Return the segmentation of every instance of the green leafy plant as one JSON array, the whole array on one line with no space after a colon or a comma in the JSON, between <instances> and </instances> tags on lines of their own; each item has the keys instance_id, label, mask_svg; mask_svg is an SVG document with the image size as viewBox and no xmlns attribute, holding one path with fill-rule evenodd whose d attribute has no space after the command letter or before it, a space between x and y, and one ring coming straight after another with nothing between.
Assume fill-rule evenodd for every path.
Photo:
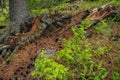
<instances>
[{"instance_id":1,"label":"green leafy plant","mask_svg":"<svg viewBox=\"0 0 120 80\"><path fill-rule=\"evenodd\" d=\"M110 31L111 33L110 29L110 25L108 25L108 23L103 20L104 21L102 21L95 26L95 27L97 34L100 34L98 35L102 34L102 35L107 37L110 36ZM111 22L112 24L112 21ZM107 30L107 31L106 32L106 30Z\"/></svg>"},{"instance_id":2,"label":"green leafy plant","mask_svg":"<svg viewBox=\"0 0 120 80\"><path fill-rule=\"evenodd\" d=\"M105 46L100 46L99 44L96 44L92 45L93 52L94 54L92 55L100 57L102 55L104 55L104 53L109 52L111 49L111 47ZM94 51L94 49L95 49L95 50Z\"/></svg>"},{"instance_id":3,"label":"green leafy plant","mask_svg":"<svg viewBox=\"0 0 120 80\"><path fill-rule=\"evenodd\" d=\"M28 6L30 11L34 14L40 15L41 14L45 13L52 12L53 7L55 10L56 7L54 6L57 6L63 3L65 3L69 0L27 0Z\"/></svg>"},{"instance_id":4,"label":"green leafy plant","mask_svg":"<svg viewBox=\"0 0 120 80\"><path fill-rule=\"evenodd\" d=\"M9 23L9 18L8 20L9 16L8 13L9 13L8 9L9 10L8 4L8 0L3 0L0 2L4 1L3 2L0 6L0 26L3 25L8 25Z\"/></svg>"},{"instance_id":5,"label":"green leafy plant","mask_svg":"<svg viewBox=\"0 0 120 80\"><path fill-rule=\"evenodd\" d=\"M112 79L115 80L120 80L120 74L115 71L113 71L112 74Z\"/></svg>"},{"instance_id":6,"label":"green leafy plant","mask_svg":"<svg viewBox=\"0 0 120 80\"><path fill-rule=\"evenodd\" d=\"M44 80L56 80L57 79L62 80L67 79L65 77L67 73L68 69L66 68L61 64L56 63L56 62L51 59L47 58L44 54L44 51L42 51L40 56L37 60L36 58L35 65L35 69L36 70L32 71L32 76L43 79Z\"/></svg>"},{"instance_id":7,"label":"green leafy plant","mask_svg":"<svg viewBox=\"0 0 120 80\"><path fill-rule=\"evenodd\" d=\"M101 61L98 65L93 62L92 57L94 57L94 54L98 54L98 53L102 54L106 52L103 46L103 49L98 46L95 48L93 48L93 45L88 42L87 41L85 35L85 31L84 29L86 28L85 24L82 23L77 27L72 28L72 30L74 34L73 38L69 39L70 40L65 40L63 44L65 48L59 51L58 51L54 57L50 59L45 57L46 56L42 54L45 52L42 52L40 56L35 62L35 69L32 73L33 76L47 80L52 80L56 79L63 80L69 80L77 78L78 79L86 80L90 79L97 80L104 80L108 73L108 71L104 68L102 67L102 63Z\"/></svg>"},{"instance_id":8,"label":"green leafy plant","mask_svg":"<svg viewBox=\"0 0 120 80\"><path fill-rule=\"evenodd\" d=\"M85 61L83 60L87 60L91 59L92 54L91 56L90 51L91 50L88 44L86 44L87 42L86 43L84 34L85 32L83 26L82 28L72 28L73 34L74 32L74 37L68 40L66 40L68 41L64 43L65 48L62 50L57 52L57 58L59 61L62 57L63 60L65 58L66 61L64 62L69 63L65 65L68 65L70 62L70 66L72 64L76 65L74 64L78 65L83 62Z\"/></svg>"},{"instance_id":9,"label":"green leafy plant","mask_svg":"<svg viewBox=\"0 0 120 80\"><path fill-rule=\"evenodd\" d=\"M102 62L101 62L97 65L93 62L91 60L90 66L87 66L83 64L84 68L83 72L81 73L80 73L79 77L80 75L80 79L85 80L104 80L105 78L106 76L107 78L108 72L105 68L102 68Z\"/></svg>"},{"instance_id":10,"label":"green leafy plant","mask_svg":"<svg viewBox=\"0 0 120 80\"><path fill-rule=\"evenodd\" d=\"M41 7L46 8L51 8L55 6L68 1L69 0L40 0Z\"/></svg>"},{"instance_id":11,"label":"green leafy plant","mask_svg":"<svg viewBox=\"0 0 120 80\"><path fill-rule=\"evenodd\" d=\"M72 30L74 34L73 38L70 39L66 41L65 42L64 44L65 48L57 52L57 59L59 63L59 61L70 69L68 70L72 70L72 73L74 73L74 78L76 75L80 75L76 77L79 79L85 80L89 79L93 79L96 80L96 79L100 80L105 78L106 77L108 73L106 69L104 68L102 68L102 63L98 64L100 65L95 65L95 64L92 60L92 56L93 58L94 54L104 54L106 51L104 47L103 48L98 46L97 45L96 49L93 49L93 45L92 45L86 41L85 32L84 28L85 29L86 28L85 23L83 23L77 28L72 28ZM65 63L62 63L63 61ZM95 69L95 70L92 69L96 68Z\"/></svg>"}]
</instances>

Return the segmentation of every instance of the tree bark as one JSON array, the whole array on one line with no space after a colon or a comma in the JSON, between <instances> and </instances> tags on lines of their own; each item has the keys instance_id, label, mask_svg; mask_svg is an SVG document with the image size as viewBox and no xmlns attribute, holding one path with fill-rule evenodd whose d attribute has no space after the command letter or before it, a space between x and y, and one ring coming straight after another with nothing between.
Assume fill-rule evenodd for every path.
<instances>
[{"instance_id":1,"label":"tree bark","mask_svg":"<svg viewBox=\"0 0 120 80\"><path fill-rule=\"evenodd\" d=\"M20 26L24 21L30 17L29 14L29 12L27 8L26 0L9 0L9 12L10 18L10 22L15 25L15 33L20 33L20 29L22 27Z\"/></svg>"}]
</instances>

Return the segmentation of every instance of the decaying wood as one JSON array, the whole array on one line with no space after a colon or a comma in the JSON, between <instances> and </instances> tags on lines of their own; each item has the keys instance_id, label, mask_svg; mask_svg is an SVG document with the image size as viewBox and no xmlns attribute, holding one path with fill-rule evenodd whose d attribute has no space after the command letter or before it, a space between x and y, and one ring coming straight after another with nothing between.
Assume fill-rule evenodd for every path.
<instances>
[{"instance_id":1,"label":"decaying wood","mask_svg":"<svg viewBox=\"0 0 120 80\"><path fill-rule=\"evenodd\" d=\"M15 45L14 46L18 45L22 45L23 47L23 43L25 45L32 41L33 40L41 35L46 28L47 27L55 25L55 23L60 26L58 23L59 21L62 25L62 21L69 20L71 19L71 15L67 15L63 16L59 18L53 19L48 19L50 18L46 19L47 18L43 19L39 19L41 18L38 16L34 18L32 27L30 31L26 33L20 34L14 37L11 37L8 39L9 43L7 43L11 45L11 46Z\"/></svg>"},{"instance_id":2,"label":"decaying wood","mask_svg":"<svg viewBox=\"0 0 120 80\"><path fill-rule=\"evenodd\" d=\"M71 20L72 16L70 15L64 15L66 16L62 16L59 18L52 18L54 19L48 18L42 19L38 16L35 17L33 21L33 24L30 31L26 33L20 34L14 37L10 37L8 40L8 44L15 48L13 52L11 53L15 53L20 47L28 44L37 38L39 38L42 34L44 30L48 27L53 27L51 26L57 25L59 28L61 23L62 25L64 21L65 23L65 20ZM10 59L12 55L7 59L8 61ZM60 22L60 24L57 23Z\"/></svg>"},{"instance_id":3,"label":"decaying wood","mask_svg":"<svg viewBox=\"0 0 120 80\"><path fill-rule=\"evenodd\" d=\"M12 38L13 39L8 41L13 41L8 43L13 45L11 46L16 48L14 50L11 55L11 56L8 56L10 57L6 60L9 61L10 60L13 54L17 51L20 47L30 43L31 42L41 35L46 28L46 26L42 26L44 25L40 22L39 17L40 16L35 17L34 22L30 31L31 32L29 32L22 34L16 36Z\"/></svg>"},{"instance_id":4,"label":"decaying wood","mask_svg":"<svg viewBox=\"0 0 120 80\"><path fill-rule=\"evenodd\" d=\"M86 11L80 12L78 12L75 16L74 14L72 20L71 18L71 23L70 23L66 25L63 26L68 26L66 28L61 30L59 34L60 35L62 36L62 33L65 31L69 30L71 27L72 26L76 26L77 25L84 19L88 16L90 12L87 10Z\"/></svg>"},{"instance_id":5,"label":"decaying wood","mask_svg":"<svg viewBox=\"0 0 120 80\"><path fill-rule=\"evenodd\" d=\"M117 14L117 8L114 6L112 6L108 4L104 5L102 7L93 9L92 13L87 17L87 21L88 20L92 21L92 23L86 26L88 27L86 29L88 30L89 29L95 24L104 19L104 18L113 14Z\"/></svg>"},{"instance_id":6,"label":"decaying wood","mask_svg":"<svg viewBox=\"0 0 120 80\"><path fill-rule=\"evenodd\" d=\"M23 29L22 33L17 35L11 35L11 31L12 33L15 32L10 30L10 31L6 32L6 33L5 37L3 34L3 38L1 36L1 40L2 39L5 39L6 43L6 44L3 45L9 45L10 47L10 49L12 48L14 50L7 50L9 49L6 47L1 47L0 50L1 51L0 54L3 53L14 53L21 47L28 44L34 40L40 37L46 28L51 27L61 27L68 26L68 27L65 28L67 29L61 30L59 34L60 34L64 31L69 29L70 28L69 26L73 26L78 25L81 21L81 20L86 18L86 20L89 20L93 22L89 24L87 22L85 26L87 26L86 30L90 29L93 25L97 23L106 17L112 14L117 13L116 11L116 7L114 6L109 5L105 5L98 9L96 7L92 12L91 14L87 9L87 11L81 12L75 15L68 14L64 15L60 15L56 17L53 17L56 15L50 16L46 15L41 17L42 16L37 16L33 19L32 24L32 26L30 27L23 26L26 28L24 29ZM10 59L12 55L7 59L8 60ZM70 24L65 24L68 23ZM77 17L78 16L80 17ZM71 22L73 23L70 23Z\"/></svg>"},{"instance_id":7,"label":"decaying wood","mask_svg":"<svg viewBox=\"0 0 120 80\"><path fill-rule=\"evenodd\" d=\"M0 45L0 53L1 57L0 57L2 61L2 58L7 59L10 55L10 54L13 50L10 45L6 45L2 44L4 45Z\"/></svg>"},{"instance_id":8,"label":"decaying wood","mask_svg":"<svg viewBox=\"0 0 120 80\"><path fill-rule=\"evenodd\" d=\"M18 36L9 37L8 40L8 45L9 43L12 47L14 45L15 46L17 44L18 40L19 40L23 37L33 33L34 32L38 29L38 26L40 26L39 16L38 16L34 18L32 27L30 31L22 34L16 35Z\"/></svg>"}]
</instances>

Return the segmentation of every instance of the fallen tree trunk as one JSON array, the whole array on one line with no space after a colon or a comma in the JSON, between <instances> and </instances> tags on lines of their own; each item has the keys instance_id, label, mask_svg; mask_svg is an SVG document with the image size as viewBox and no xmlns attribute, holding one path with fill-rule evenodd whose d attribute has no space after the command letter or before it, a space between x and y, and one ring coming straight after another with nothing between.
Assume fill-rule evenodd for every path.
<instances>
[{"instance_id":1,"label":"fallen tree trunk","mask_svg":"<svg viewBox=\"0 0 120 80\"><path fill-rule=\"evenodd\" d=\"M11 52L8 53L12 54L11 53L13 54L21 47L28 44L37 38L39 38L42 34L46 28L54 26L58 27L62 27L66 26L65 24L68 23L67 26L66 29L61 30L59 34L63 33L63 31L67 30L72 26L78 25L81 21L82 19L85 23L83 24L86 26L86 30L88 30L94 25L106 17L112 15L110 14L114 14L118 13L116 11L116 7L108 5L106 5L102 6L102 7L98 9L94 9L92 13L88 13L90 12L88 11L81 12L75 15L58 15L57 18L54 14L52 17L47 15L40 17L42 16L36 16L32 22L32 26L30 27L26 27L27 31L27 32L24 30L26 29L24 29L22 34L17 35L13 36L11 36L11 33L15 32L11 30L9 31L8 29L8 31L5 36L3 36L4 38L1 39L4 39L5 38L6 42L8 42L5 44L10 46L10 50L12 48ZM5 51L1 46L1 53L4 54L9 52L7 51ZM10 59L12 55L11 56L6 60L10 60ZM90 22L89 24L87 21L88 19ZM73 22L71 23L68 22ZM7 37L5 37L6 36L7 34ZM25 33L23 32L25 31ZM84 19L86 20L83 20Z\"/></svg>"},{"instance_id":2,"label":"fallen tree trunk","mask_svg":"<svg viewBox=\"0 0 120 80\"><path fill-rule=\"evenodd\" d=\"M70 21L72 17L72 15L66 15L56 18L52 18L54 19L50 18L46 17L47 18L40 18L40 16L36 16L33 21L33 24L29 32L28 32L14 36L8 36L7 39L7 44L11 46L11 47L15 49L13 50L12 54L13 54L21 47L28 44L34 40L40 37L45 29L48 27L56 26L57 27L61 27L65 22L66 21ZM7 59L8 61L10 59L12 55Z\"/></svg>"},{"instance_id":3,"label":"fallen tree trunk","mask_svg":"<svg viewBox=\"0 0 120 80\"><path fill-rule=\"evenodd\" d=\"M86 30L90 29L91 27L105 18L109 16L113 16L114 14L114 17L117 13L117 8L114 6L112 6L108 4L104 5L102 7L93 9L91 14L85 19L90 21L91 22L87 24L86 22L87 26L86 24L87 27Z\"/></svg>"}]
</instances>

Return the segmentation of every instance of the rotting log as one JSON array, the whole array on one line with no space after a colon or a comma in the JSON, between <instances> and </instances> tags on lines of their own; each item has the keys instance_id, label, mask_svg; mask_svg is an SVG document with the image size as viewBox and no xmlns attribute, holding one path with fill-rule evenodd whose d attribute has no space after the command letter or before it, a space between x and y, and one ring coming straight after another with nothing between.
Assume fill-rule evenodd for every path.
<instances>
[{"instance_id":1,"label":"rotting log","mask_svg":"<svg viewBox=\"0 0 120 80\"><path fill-rule=\"evenodd\" d=\"M51 16L54 16L53 17L47 15L48 16L41 16L43 17L39 16L36 16L31 23L31 19L27 21L23 22L25 23L22 23L21 27L23 28L21 28L22 30L21 34L15 35L14 32L15 32L14 29L10 29L15 25L13 23L11 26L7 26L6 29L4 29L1 33L0 41L2 44L9 45L13 48L14 48L16 49L12 52L15 52L17 50L18 46L21 47L19 46L23 46L27 44L28 44L40 36L46 28L46 27L57 26L55 27L60 27L65 23L63 22L70 21L72 17L72 15L59 15L56 17L56 14ZM54 17L55 15L55 18L52 18ZM32 23L32 25L30 24ZM30 26L31 25L31 28Z\"/></svg>"},{"instance_id":2,"label":"rotting log","mask_svg":"<svg viewBox=\"0 0 120 80\"><path fill-rule=\"evenodd\" d=\"M40 36L47 27L54 26L55 24L59 26L57 27L60 27L60 24L64 24L61 22L65 22L65 20L71 20L72 16L70 15L63 15L65 16L61 16L60 18L50 19L52 18L43 18L45 19L38 17L40 16L36 16L33 21L33 24L30 31L22 34L16 35L18 36L8 38L8 44L12 45L10 46L15 46L16 47L18 45L22 45L23 46L27 44L28 44L35 39Z\"/></svg>"},{"instance_id":3,"label":"rotting log","mask_svg":"<svg viewBox=\"0 0 120 80\"><path fill-rule=\"evenodd\" d=\"M13 54L21 47L28 44L37 38L39 38L47 27L51 27L54 26L59 27L63 27L67 25L66 29L61 30L59 34L61 35L62 32L69 29L71 25L72 26L78 25L82 20L83 20L83 21L88 20L92 22L93 23L89 23L85 22L86 23L85 26L87 26L86 30L89 30L92 26L100 21L106 17L112 14L117 13L116 11L116 7L110 5L106 5L102 6L102 7L98 9L94 9L92 13L89 13L89 11L84 11L79 13L75 15L61 15L57 17L50 17L46 16L40 17L42 16L36 16L33 20L32 25L27 32L24 33L24 30L23 33L13 36L11 36L11 31L8 32L10 33L8 37L7 35L7 45L11 45L9 46L14 49L12 52ZM12 55L11 56L6 60L10 60ZM69 24L65 24L68 22L73 22ZM8 33L5 34L8 35ZM84 20L82 19L86 19ZM14 32L13 30L12 32Z\"/></svg>"},{"instance_id":4,"label":"rotting log","mask_svg":"<svg viewBox=\"0 0 120 80\"><path fill-rule=\"evenodd\" d=\"M90 29L91 27L105 18L109 16L116 15L117 13L117 8L114 6L112 6L108 4L104 5L102 7L93 9L92 12L86 19L87 20L91 21L91 25L90 23L87 24L86 22L87 26L86 24L87 27L86 30Z\"/></svg>"},{"instance_id":5,"label":"rotting log","mask_svg":"<svg viewBox=\"0 0 120 80\"><path fill-rule=\"evenodd\" d=\"M39 38L42 34L44 30L48 27L51 27L55 25L56 27L58 27L56 26L61 27L62 23L63 24L65 23L63 22L70 21L72 17L72 15L66 15L56 18L41 18L38 16L35 17L33 21L33 24L30 31L22 34L20 34L16 36L8 38L8 44L12 46L10 47L14 47L14 51L11 53L14 54L20 47L28 44L37 38ZM10 60L10 59L12 55L11 56L6 60Z\"/></svg>"},{"instance_id":6,"label":"rotting log","mask_svg":"<svg viewBox=\"0 0 120 80\"><path fill-rule=\"evenodd\" d=\"M91 37L94 31L93 28L94 24L95 25L102 20L108 17L113 17L117 16L115 15L119 13L118 12L117 7L109 5L110 4L106 4L106 5L101 6L103 7L98 8L94 8L90 14L88 15L86 19L81 22L83 25L84 27L85 25L85 29L86 33L85 32L86 36L87 37Z\"/></svg>"},{"instance_id":7,"label":"rotting log","mask_svg":"<svg viewBox=\"0 0 120 80\"><path fill-rule=\"evenodd\" d=\"M27 44L28 44L37 38L38 37L43 33L43 31L46 29L47 26L43 26L43 24L40 22L39 16L36 16L33 22L33 24L31 30L28 32L23 34L20 34L12 38L12 40L11 39L9 40L9 44L12 44L12 47L14 47L14 50L11 55L9 56L9 58L6 60L9 61L14 53L21 47ZM12 41L12 42L11 41Z\"/></svg>"},{"instance_id":8,"label":"rotting log","mask_svg":"<svg viewBox=\"0 0 120 80\"><path fill-rule=\"evenodd\" d=\"M80 22L86 18L90 13L87 9L86 11L80 12L79 12L74 15L73 16L71 20L71 23L64 25L65 27L66 25L65 29L62 29L59 33L60 36L62 36L62 33L65 31L69 30L72 26L76 26L76 25L80 24Z\"/></svg>"},{"instance_id":9,"label":"rotting log","mask_svg":"<svg viewBox=\"0 0 120 80\"><path fill-rule=\"evenodd\" d=\"M62 31L69 30L70 27L68 26L74 26L80 24L80 23L84 24L86 32L88 33L86 34L89 34L89 30L95 25L99 22L107 17L114 16L119 13L118 12L118 11L116 7L114 6L112 6L108 4L104 5L102 7L93 9L91 13L88 11L86 11L79 13L73 17L76 17L77 19L72 18L75 20L70 21L73 23L71 23L68 25L67 24L68 28L67 26L66 29L62 30L60 33L60 35L64 32ZM84 18L82 19L81 17L79 20L79 15L83 14L82 15L84 16L80 16ZM78 20L80 21L77 21Z\"/></svg>"}]
</instances>

